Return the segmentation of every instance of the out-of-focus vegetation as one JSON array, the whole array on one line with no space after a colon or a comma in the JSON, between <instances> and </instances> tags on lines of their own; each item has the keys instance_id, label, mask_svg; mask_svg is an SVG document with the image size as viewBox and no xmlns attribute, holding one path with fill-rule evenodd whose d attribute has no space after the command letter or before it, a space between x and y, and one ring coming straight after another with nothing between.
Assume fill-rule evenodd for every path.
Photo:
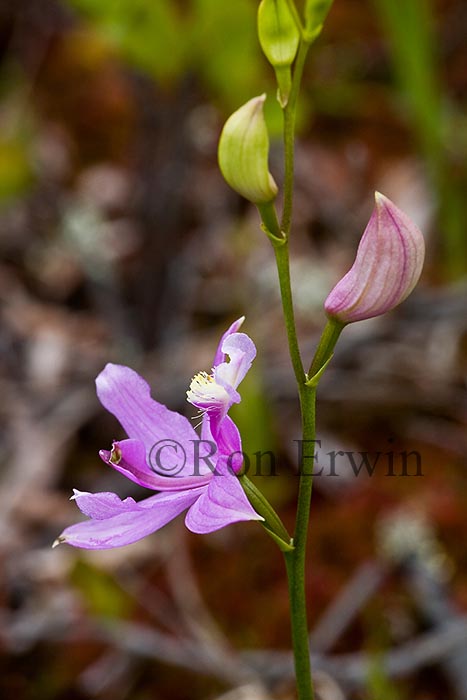
<instances>
[{"instance_id":1,"label":"out-of-focus vegetation","mask_svg":"<svg viewBox=\"0 0 467 700\"><path fill-rule=\"evenodd\" d=\"M29 189L33 182L33 168L31 151L33 131L33 114L25 114L25 91L28 87L23 83L22 76L10 70L3 77L3 81L0 80L0 97L1 101L0 126L0 207L3 202L7 202Z\"/></svg>"},{"instance_id":2,"label":"out-of-focus vegetation","mask_svg":"<svg viewBox=\"0 0 467 700\"><path fill-rule=\"evenodd\" d=\"M289 648L287 594L281 557L259 527L243 524L204 538L186 535L181 522L129 548L100 553L49 547L59 532L80 516L69 498L72 488L144 497L143 491L103 465L97 452L121 434L115 421L98 406L92 381L108 360L129 364L149 378L158 400L181 412L191 375L209 367L219 334L242 313L259 355L242 389L243 401L234 411L254 471L257 451L274 452L277 477L252 476L291 526L294 516L299 418L281 317L274 262L253 210L227 189L217 169L216 142L225 118L245 100L266 91L269 123L273 134L270 163L276 182L282 182L281 115L275 101L274 77L255 39L256 0L22 0L0 3L0 320L1 375L0 484L0 696L6 700L163 699L194 700L220 697L229 688L248 685L247 700L293 697L289 666L266 650ZM323 699L464 700L467 591L465 437L466 294L463 279L467 268L466 183L467 16L463 0L335 0L305 70L297 142L295 212L291 261L299 333L305 357L309 357L324 321L322 300L348 266L372 206L372 190L381 189L415 219L427 236L427 262L421 285L405 304L386 318L346 329L320 390L319 436L323 470L336 450L339 477L316 477L311 527L309 580L313 646ZM355 476L344 453L395 454L396 478L378 468L373 477ZM400 475L400 453L416 450L422 457L423 476Z\"/></svg>"},{"instance_id":3,"label":"out-of-focus vegetation","mask_svg":"<svg viewBox=\"0 0 467 700\"><path fill-rule=\"evenodd\" d=\"M465 195L467 187L467 118L462 104L458 105L443 87L441 76L441 55L432 0L415 0L408 2L401 0L374 0L379 11L382 24L390 45L391 56L398 82L408 109L409 123L428 166L433 187L438 199L440 225L444 235L441 244L445 272L448 277L455 278L466 273L467 257L467 238L466 233L467 211Z\"/></svg>"},{"instance_id":4,"label":"out-of-focus vegetation","mask_svg":"<svg viewBox=\"0 0 467 700\"><path fill-rule=\"evenodd\" d=\"M238 0L234 3L223 3L216 0L193 0L183 3L178 3L167 0L106 0L99 2L92 0L71 0L71 4L79 10L105 38L132 65L145 71L157 80L167 84L193 74L200 76L217 101L222 99L225 109L233 109L245 101L261 87L265 72L256 35L256 7L252 0Z\"/></svg>"},{"instance_id":5,"label":"out-of-focus vegetation","mask_svg":"<svg viewBox=\"0 0 467 700\"><path fill-rule=\"evenodd\" d=\"M93 0L69 0L130 64L145 71L163 84L170 84L191 73L198 75L214 98L227 113L267 86L273 95L271 80L258 46L255 23L255 3L250 0L239 0L234 3L221 3L216 0L190 0L180 4L165 0L108 0L98 3ZM415 0L409 3L399 0L374 0L383 34L387 39L394 75L402 93L393 100L407 104L406 123L414 136L415 144L426 161L437 202L441 235L440 252L445 264L440 272L447 278L457 278L467 272L467 211L464 194L467 187L467 123L461 109L444 89L441 80L441 57L436 31L433 0ZM273 133L279 133L280 114L270 101L268 108ZM343 80L338 82L336 98L345 100L347 87Z\"/></svg>"}]
</instances>

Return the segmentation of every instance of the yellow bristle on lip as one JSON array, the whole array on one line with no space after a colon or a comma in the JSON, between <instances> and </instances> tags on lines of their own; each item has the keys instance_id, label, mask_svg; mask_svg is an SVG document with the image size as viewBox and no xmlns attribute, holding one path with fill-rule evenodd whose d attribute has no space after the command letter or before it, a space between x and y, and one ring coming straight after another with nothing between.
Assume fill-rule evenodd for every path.
<instances>
[{"instance_id":1,"label":"yellow bristle on lip","mask_svg":"<svg viewBox=\"0 0 467 700\"><path fill-rule=\"evenodd\" d=\"M204 402L209 401L216 403L223 402L226 398L226 392L224 388L217 383L213 375L203 371L196 374L191 381L190 386L187 392L187 398L189 402L195 403L200 401Z\"/></svg>"}]
</instances>

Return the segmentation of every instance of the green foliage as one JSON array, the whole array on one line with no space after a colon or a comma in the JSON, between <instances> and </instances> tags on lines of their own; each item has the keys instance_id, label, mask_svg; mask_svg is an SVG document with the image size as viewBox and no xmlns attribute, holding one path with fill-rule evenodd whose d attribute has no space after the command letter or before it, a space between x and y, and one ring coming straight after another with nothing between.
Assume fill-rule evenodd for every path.
<instances>
[{"instance_id":1,"label":"green foliage","mask_svg":"<svg viewBox=\"0 0 467 700\"><path fill-rule=\"evenodd\" d=\"M434 48L433 19L429 0L412 0L408 3L404 0L374 0L383 20L383 28L387 35L390 43L392 58L399 81L417 124L419 137L426 151L434 158L438 158L442 143L442 120L440 94L436 56Z\"/></svg>"},{"instance_id":2,"label":"green foliage","mask_svg":"<svg viewBox=\"0 0 467 700\"><path fill-rule=\"evenodd\" d=\"M188 0L183 13L172 0L67 0L70 4L90 20L92 24L126 60L153 76L157 80L167 85L189 72L196 71L213 94L229 111L257 93L262 81L263 64L256 36L256 4L250 0L237 0L233 3L224 3L217 0Z\"/></svg>"},{"instance_id":3,"label":"green foliage","mask_svg":"<svg viewBox=\"0 0 467 700\"><path fill-rule=\"evenodd\" d=\"M1 206L19 195L23 194L29 187L33 181L33 177L28 150L28 143L22 134L14 134L10 136L3 134L0 137L0 206Z\"/></svg>"},{"instance_id":4,"label":"green foliage","mask_svg":"<svg viewBox=\"0 0 467 700\"><path fill-rule=\"evenodd\" d=\"M191 0L192 16L192 29L191 38L193 59L199 67L200 72L206 83L229 111L237 107L263 89L264 81L263 71L265 66L256 35L256 4L250 0L235 0L235 2L221 2L217 0Z\"/></svg>"},{"instance_id":5,"label":"green foliage","mask_svg":"<svg viewBox=\"0 0 467 700\"><path fill-rule=\"evenodd\" d=\"M34 134L34 125L30 106L27 102L27 89L25 85L23 75L14 66L8 65L5 70L0 84L0 208L26 192L34 181L34 175L31 154L31 147Z\"/></svg>"},{"instance_id":6,"label":"green foliage","mask_svg":"<svg viewBox=\"0 0 467 700\"><path fill-rule=\"evenodd\" d=\"M127 60L149 73L162 82L173 79L181 73L186 63L186 45L181 39L185 33L183 20L174 3L168 0L68 0L71 4L86 15L115 48L123 54Z\"/></svg>"}]
</instances>

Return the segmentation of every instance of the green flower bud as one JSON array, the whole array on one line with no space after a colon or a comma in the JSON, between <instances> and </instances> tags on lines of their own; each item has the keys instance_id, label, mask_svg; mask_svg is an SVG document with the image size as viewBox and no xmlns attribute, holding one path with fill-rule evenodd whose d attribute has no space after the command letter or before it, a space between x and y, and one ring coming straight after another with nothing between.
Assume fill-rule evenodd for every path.
<instances>
[{"instance_id":1,"label":"green flower bud","mask_svg":"<svg viewBox=\"0 0 467 700\"><path fill-rule=\"evenodd\" d=\"M278 100L282 107L286 107L291 87L291 67L296 55L300 38L300 33L286 0L261 0L258 11L258 32L260 44L265 55L275 70L278 87Z\"/></svg>"},{"instance_id":2,"label":"green flower bud","mask_svg":"<svg viewBox=\"0 0 467 700\"><path fill-rule=\"evenodd\" d=\"M319 35L322 29L324 21L331 7L333 0L307 0L305 6L306 34L308 41L311 41Z\"/></svg>"},{"instance_id":3,"label":"green flower bud","mask_svg":"<svg viewBox=\"0 0 467 700\"><path fill-rule=\"evenodd\" d=\"M263 94L250 100L231 115L225 124L221 134L218 150L218 160L221 172L230 187L250 201L256 204L264 204L272 201L277 196L278 188L268 169L269 137L263 113L263 105L267 95Z\"/></svg>"}]
</instances>

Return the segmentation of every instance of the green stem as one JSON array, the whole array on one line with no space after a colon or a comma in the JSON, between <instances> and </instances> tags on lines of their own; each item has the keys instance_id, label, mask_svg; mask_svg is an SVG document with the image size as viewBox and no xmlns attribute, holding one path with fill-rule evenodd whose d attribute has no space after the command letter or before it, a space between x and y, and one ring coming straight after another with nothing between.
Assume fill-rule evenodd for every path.
<instances>
[{"instance_id":1,"label":"green stem","mask_svg":"<svg viewBox=\"0 0 467 700\"><path fill-rule=\"evenodd\" d=\"M313 700L314 694L311 674L306 601L305 574L306 553L310 507L313 483L313 473L316 431L316 392L321 370L329 362L344 324L330 318L323 332L309 372L310 378L315 378L315 382L308 384L299 384L299 391L302 419L302 439L300 468L300 479L295 529L293 541L294 551L284 553L287 568L291 613L292 636L298 694L298 700Z\"/></svg>"},{"instance_id":2,"label":"green stem","mask_svg":"<svg viewBox=\"0 0 467 700\"><path fill-rule=\"evenodd\" d=\"M290 355L299 393L302 421L302 432L300 477L296 519L292 551L284 551L288 579L291 617L291 628L297 686L298 700L315 700L311 671L306 596L305 571L309 516L313 482L314 449L316 432L316 390L322 369L329 360L343 325L330 321L325 329L309 374L305 375L298 342L294 313L291 283L288 239L290 234L293 200L294 172L294 143L297 100L309 43L302 38L295 64L291 90L288 102L284 109L284 151L285 157L284 206L281 224L279 226L274 203L258 206L264 228L274 247L280 287L283 311Z\"/></svg>"},{"instance_id":3,"label":"green stem","mask_svg":"<svg viewBox=\"0 0 467 700\"><path fill-rule=\"evenodd\" d=\"M294 551L284 554L287 570L291 615L291 626L298 700L313 700L315 696L311 672L305 578L305 569L309 516L313 479L313 457L308 455L306 467L304 456L299 466L300 470L300 479L295 530L293 539ZM302 414L302 455L308 454L306 447L311 444L311 454L314 454L316 388L310 388L303 385L300 390L300 399Z\"/></svg>"},{"instance_id":4,"label":"green stem","mask_svg":"<svg viewBox=\"0 0 467 700\"><path fill-rule=\"evenodd\" d=\"M307 376L305 375L298 342L294 313L290 274L288 239L291 225L294 177L294 150L295 120L297 99L308 46L302 39L295 65L291 91L288 103L284 110L284 146L285 158L284 207L281 225L278 224L274 206L261 207L260 212L264 226L274 247L280 287L283 311L291 360L299 392L302 417L303 441L313 441L315 436L315 389L306 385ZM291 619L291 628L298 696L298 700L314 700L314 694L310 662L305 584L305 567L306 547L310 502L312 486L312 475L301 468L296 524L293 542L294 550L284 552L289 588Z\"/></svg>"},{"instance_id":5,"label":"green stem","mask_svg":"<svg viewBox=\"0 0 467 700\"><path fill-rule=\"evenodd\" d=\"M289 588L292 639L296 673L296 680L299 700L314 700L314 694L310 662L305 586L305 564L309 511L312 486L312 474L301 467L296 524L293 542L294 550L284 552ZM273 205L267 205L260 208L263 225L269 236L274 248L278 273L283 311L291 359L299 392L301 408L304 446L315 440L315 403L316 389L307 386L297 338L291 285L288 240L279 237L281 233Z\"/></svg>"},{"instance_id":6,"label":"green stem","mask_svg":"<svg viewBox=\"0 0 467 700\"><path fill-rule=\"evenodd\" d=\"M291 90L288 102L284 109L284 156L285 162L284 185L284 202L281 229L288 238L290 231L292 214L293 198L294 176L294 147L297 99L306 58L310 44L302 38L299 48L294 68Z\"/></svg>"},{"instance_id":7,"label":"green stem","mask_svg":"<svg viewBox=\"0 0 467 700\"><path fill-rule=\"evenodd\" d=\"M289 347L289 351L296 380L299 387L303 387L306 378L301 357L296 330L290 274L289 252L287 243L274 247L280 288L283 311Z\"/></svg>"},{"instance_id":8,"label":"green stem","mask_svg":"<svg viewBox=\"0 0 467 700\"><path fill-rule=\"evenodd\" d=\"M307 471L300 466L300 480L295 531L293 541L294 550L284 552L288 579L291 617L291 627L297 686L299 700L314 700L314 694L310 663L305 586L305 568L306 546L310 503L312 487L312 469ZM259 206L264 228L273 244L276 260L284 318L287 334L290 355L299 392L302 418L303 438L302 445L313 444L315 437L315 404L316 388L306 385L307 376L305 375L297 338L291 285L288 241L282 235L273 204Z\"/></svg>"}]
</instances>

